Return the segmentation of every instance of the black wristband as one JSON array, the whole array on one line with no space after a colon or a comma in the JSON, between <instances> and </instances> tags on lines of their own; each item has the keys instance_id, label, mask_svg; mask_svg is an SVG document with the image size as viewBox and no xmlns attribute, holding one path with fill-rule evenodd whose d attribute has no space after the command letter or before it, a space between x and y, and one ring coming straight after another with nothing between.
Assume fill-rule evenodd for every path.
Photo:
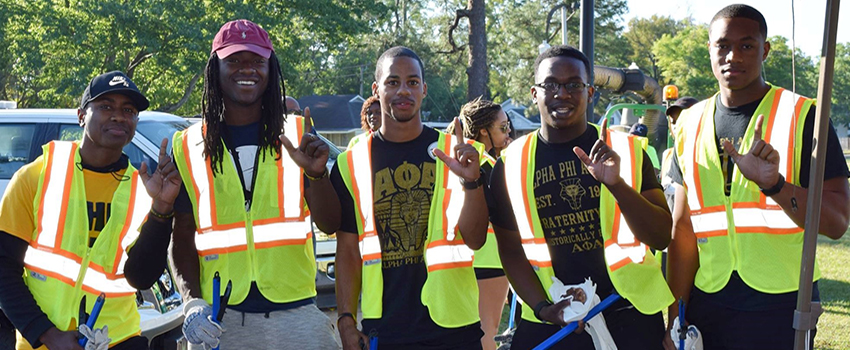
<instances>
[{"instance_id":1,"label":"black wristband","mask_svg":"<svg viewBox=\"0 0 850 350\"><path fill-rule=\"evenodd\" d=\"M356 319L354 315L353 314L349 312L345 312L345 313L340 314L337 321L337 326L339 326L339 323L343 318L348 317L352 318L355 322L356 324Z\"/></svg>"},{"instance_id":2,"label":"black wristband","mask_svg":"<svg viewBox=\"0 0 850 350\"><path fill-rule=\"evenodd\" d=\"M776 184L770 188L765 189L763 188L760 189L763 195L768 196L768 197L777 194L781 191L784 186L786 182L786 180L782 174L779 174L778 180Z\"/></svg>"},{"instance_id":3,"label":"black wristband","mask_svg":"<svg viewBox=\"0 0 850 350\"><path fill-rule=\"evenodd\" d=\"M541 312L543 308L554 304L547 300L544 300L535 305L533 309L533 316L539 320L546 322L540 317L540 312Z\"/></svg>"}]
</instances>

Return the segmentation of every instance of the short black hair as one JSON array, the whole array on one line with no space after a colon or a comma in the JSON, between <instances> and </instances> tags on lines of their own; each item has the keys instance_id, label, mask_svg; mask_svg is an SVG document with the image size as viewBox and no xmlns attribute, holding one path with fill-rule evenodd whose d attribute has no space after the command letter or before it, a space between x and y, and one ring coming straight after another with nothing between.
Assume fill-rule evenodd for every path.
<instances>
[{"instance_id":1,"label":"short black hair","mask_svg":"<svg viewBox=\"0 0 850 350\"><path fill-rule=\"evenodd\" d=\"M756 9L750 6L742 4L734 4L723 8L714 16L709 24L710 27L716 20L731 18L744 18L752 20L759 24L759 30L764 39L767 40L767 25L764 16Z\"/></svg>"},{"instance_id":2,"label":"short black hair","mask_svg":"<svg viewBox=\"0 0 850 350\"><path fill-rule=\"evenodd\" d=\"M378 82L380 73L382 70L382 65L385 60L400 57L408 57L414 59L419 64L423 82L425 74L424 66L419 56L412 50L406 47L400 46L396 46L389 49L382 53L378 59L376 64L375 75L375 81Z\"/></svg>"},{"instance_id":3,"label":"short black hair","mask_svg":"<svg viewBox=\"0 0 850 350\"><path fill-rule=\"evenodd\" d=\"M585 55L579 50L574 47L567 45L557 45L551 47L539 55L536 59L533 67L535 80L540 63L545 59L557 57L566 57L578 59L583 62L588 80L586 83L593 83L592 67L590 66L590 62L586 55Z\"/></svg>"}]
</instances>

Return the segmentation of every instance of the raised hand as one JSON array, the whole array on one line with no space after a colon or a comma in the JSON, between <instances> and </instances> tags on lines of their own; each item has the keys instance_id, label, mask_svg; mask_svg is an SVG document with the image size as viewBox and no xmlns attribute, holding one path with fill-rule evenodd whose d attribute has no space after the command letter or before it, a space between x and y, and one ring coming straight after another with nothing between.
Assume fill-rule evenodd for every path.
<instances>
[{"instance_id":1,"label":"raised hand","mask_svg":"<svg viewBox=\"0 0 850 350\"><path fill-rule=\"evenodd\" d=\"M462 134L463 132L461 124L458 118L454 118L454 126L455 136L457 144L454 148L454 157L450 157L438 149L434 150L435 155L448 166L453 173L468 182L474 182L479 178L480 174L479 153L473 146L464 142Z\"/></svg>"},{"instance_id":2,"label":"raised hand","mask_svg":"<svg viewBox=\"0 0 850 350\"><path fill-rule=\"evenodd\" d=\"M142 163L139 172L145 187L148 194L153 200L153 207L158 213L167 214L172 212L173 208L173 204L180 190L182 183L180 176L172 159L167 153L168 138L163 138L160 147L158 165L153 174L149 176L148 171L147 163Z\"/></svg>"},{"instance_id":3,"label":"raised hand","mask_svg":"<svg viewBox=\"0 0 850 350\"><path fill-rule=\"evenodd\" d=\"M620 156L612 149L606 143L608 135L607 128L607 118L604 119L601 127L602 129L599 139L595 142L590 151L590 155L586 154L580 147L574 147L573 151L584 164L592 176L598 181L609 187L623 181L620 175Z\"/></svg>"},{"instance_id":4,"label":"raised hand","mask_svg":"<svg viewBox=\"0 0 850 350\"><path fill-rule=\"evenodd\" d=\"M322 177L327 170L326 165L329 155L329 146L325 143L317 136L312 134L313 126L309 106L304 111L305 126L304 130L304 134L298 147L294 147L291 141L282 132L279 137L282 144L288 153L290 157L308 176L316 178ZM288 122L294 122L293 119Z\"/></svg>"},{"instance_id":5,"label":"raised hand","mask_svg":"<svg viewBox=\"0 0 850 350\"><path fill-rule=\"evenodd\" d=\"M722 145L727 154L729 155L744 177L756 183L759 187L764 189L772 187L777 184L779 177L779 172L778 170L780 158L779 152L773 148L770 144L762 140L762 127L764 116L760 114L757 118L752 143L749 152L743 155L739 154L732 143L726 140L723 141Z\"/></svg>"}]
</instances>

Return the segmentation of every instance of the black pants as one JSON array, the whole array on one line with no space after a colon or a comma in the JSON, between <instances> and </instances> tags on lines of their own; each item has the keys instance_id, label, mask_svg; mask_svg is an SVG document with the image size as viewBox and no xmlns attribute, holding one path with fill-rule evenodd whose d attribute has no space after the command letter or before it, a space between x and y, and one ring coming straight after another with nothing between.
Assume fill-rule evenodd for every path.
<instances>
[{"instance_id":1,"label":"black pants","mask_svg":"<svg viewBox=\"0 0 850 350\"><path fill-rule=\"evenodd\" d=\"M619 349L630 350L654 350L661 349L665 330L662 314L644 315L632 307L621 309L604 314L609 331ZM523 350L532 349L560 330L559 326L548 324L542 324L521 320L511 343L511 350ZM579 334L574 333L570 334L554 345L549 349L578 350L595 350L592 339L588 333L584 332Z\"/></svg>"},{"instance_id":2,"label":"black pants","mask_svg":"<svg viewBox=\"0 0 850 350\"><path fill-rule=\"evenodd\" d=\"M762 311L744 311L732 309L705 299L709 298L704 293L692 293L692 298L685 316L688 322L695 325L702 333L704 349L720 350L731 349L750 350L793 350L795 331L792 326L794 307ZM813 343L816 330L811 330L810 339Z\"/></svg>"},{"instance_id":3,"label":"black pants","mask_svg":"<svg viewBox=\"0 0 850 350\"><path fill-rule=\"evenodd\" d=\"M149 350L148 342L147 338L140 336L133 336L109 349L112 350Z\"/></svg>"}]
</instances>

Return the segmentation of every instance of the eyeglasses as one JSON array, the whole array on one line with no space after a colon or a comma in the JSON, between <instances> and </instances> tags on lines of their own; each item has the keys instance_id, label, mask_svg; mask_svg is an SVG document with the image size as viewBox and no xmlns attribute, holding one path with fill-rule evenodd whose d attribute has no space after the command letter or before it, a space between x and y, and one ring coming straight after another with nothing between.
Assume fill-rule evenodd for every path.
<instances>
[{"instance_id":1,"label":"eyeglasses","mask_svg":"<svg viewBox=\"0 0 850 350\"><path fill-rule=\"evenodd\" d=\"M547 93L552 94L557 94L563 86L567 93L571 95L579 93L583 91L587 87L591 86L591 84L579 82L558 83L552 82L546 82L542 83L534 84L534 86L544 89Z\"/></svg>"},{"instance_id":2,"label":"eyeglasses","mask_svg":"<svg viewBox=\"0 0 850 350\"><path fill-rule=\"evenodd\" d=\"M507 123L496 126L497 130L501 131L504 134L508 134L510 131L510 125Z\"/></svg>"},{"instance_id":3,"label":"eyeglasses","mask_svg":"<svg viewBox=\"0 0 850 350\"><path fill-rule=\"evenodd\" d=\"M302 114L302 110L298 109L294 109L296 110L287 110L288 114L293 115L301 116Z\"/></svg>"}]
</instances>

